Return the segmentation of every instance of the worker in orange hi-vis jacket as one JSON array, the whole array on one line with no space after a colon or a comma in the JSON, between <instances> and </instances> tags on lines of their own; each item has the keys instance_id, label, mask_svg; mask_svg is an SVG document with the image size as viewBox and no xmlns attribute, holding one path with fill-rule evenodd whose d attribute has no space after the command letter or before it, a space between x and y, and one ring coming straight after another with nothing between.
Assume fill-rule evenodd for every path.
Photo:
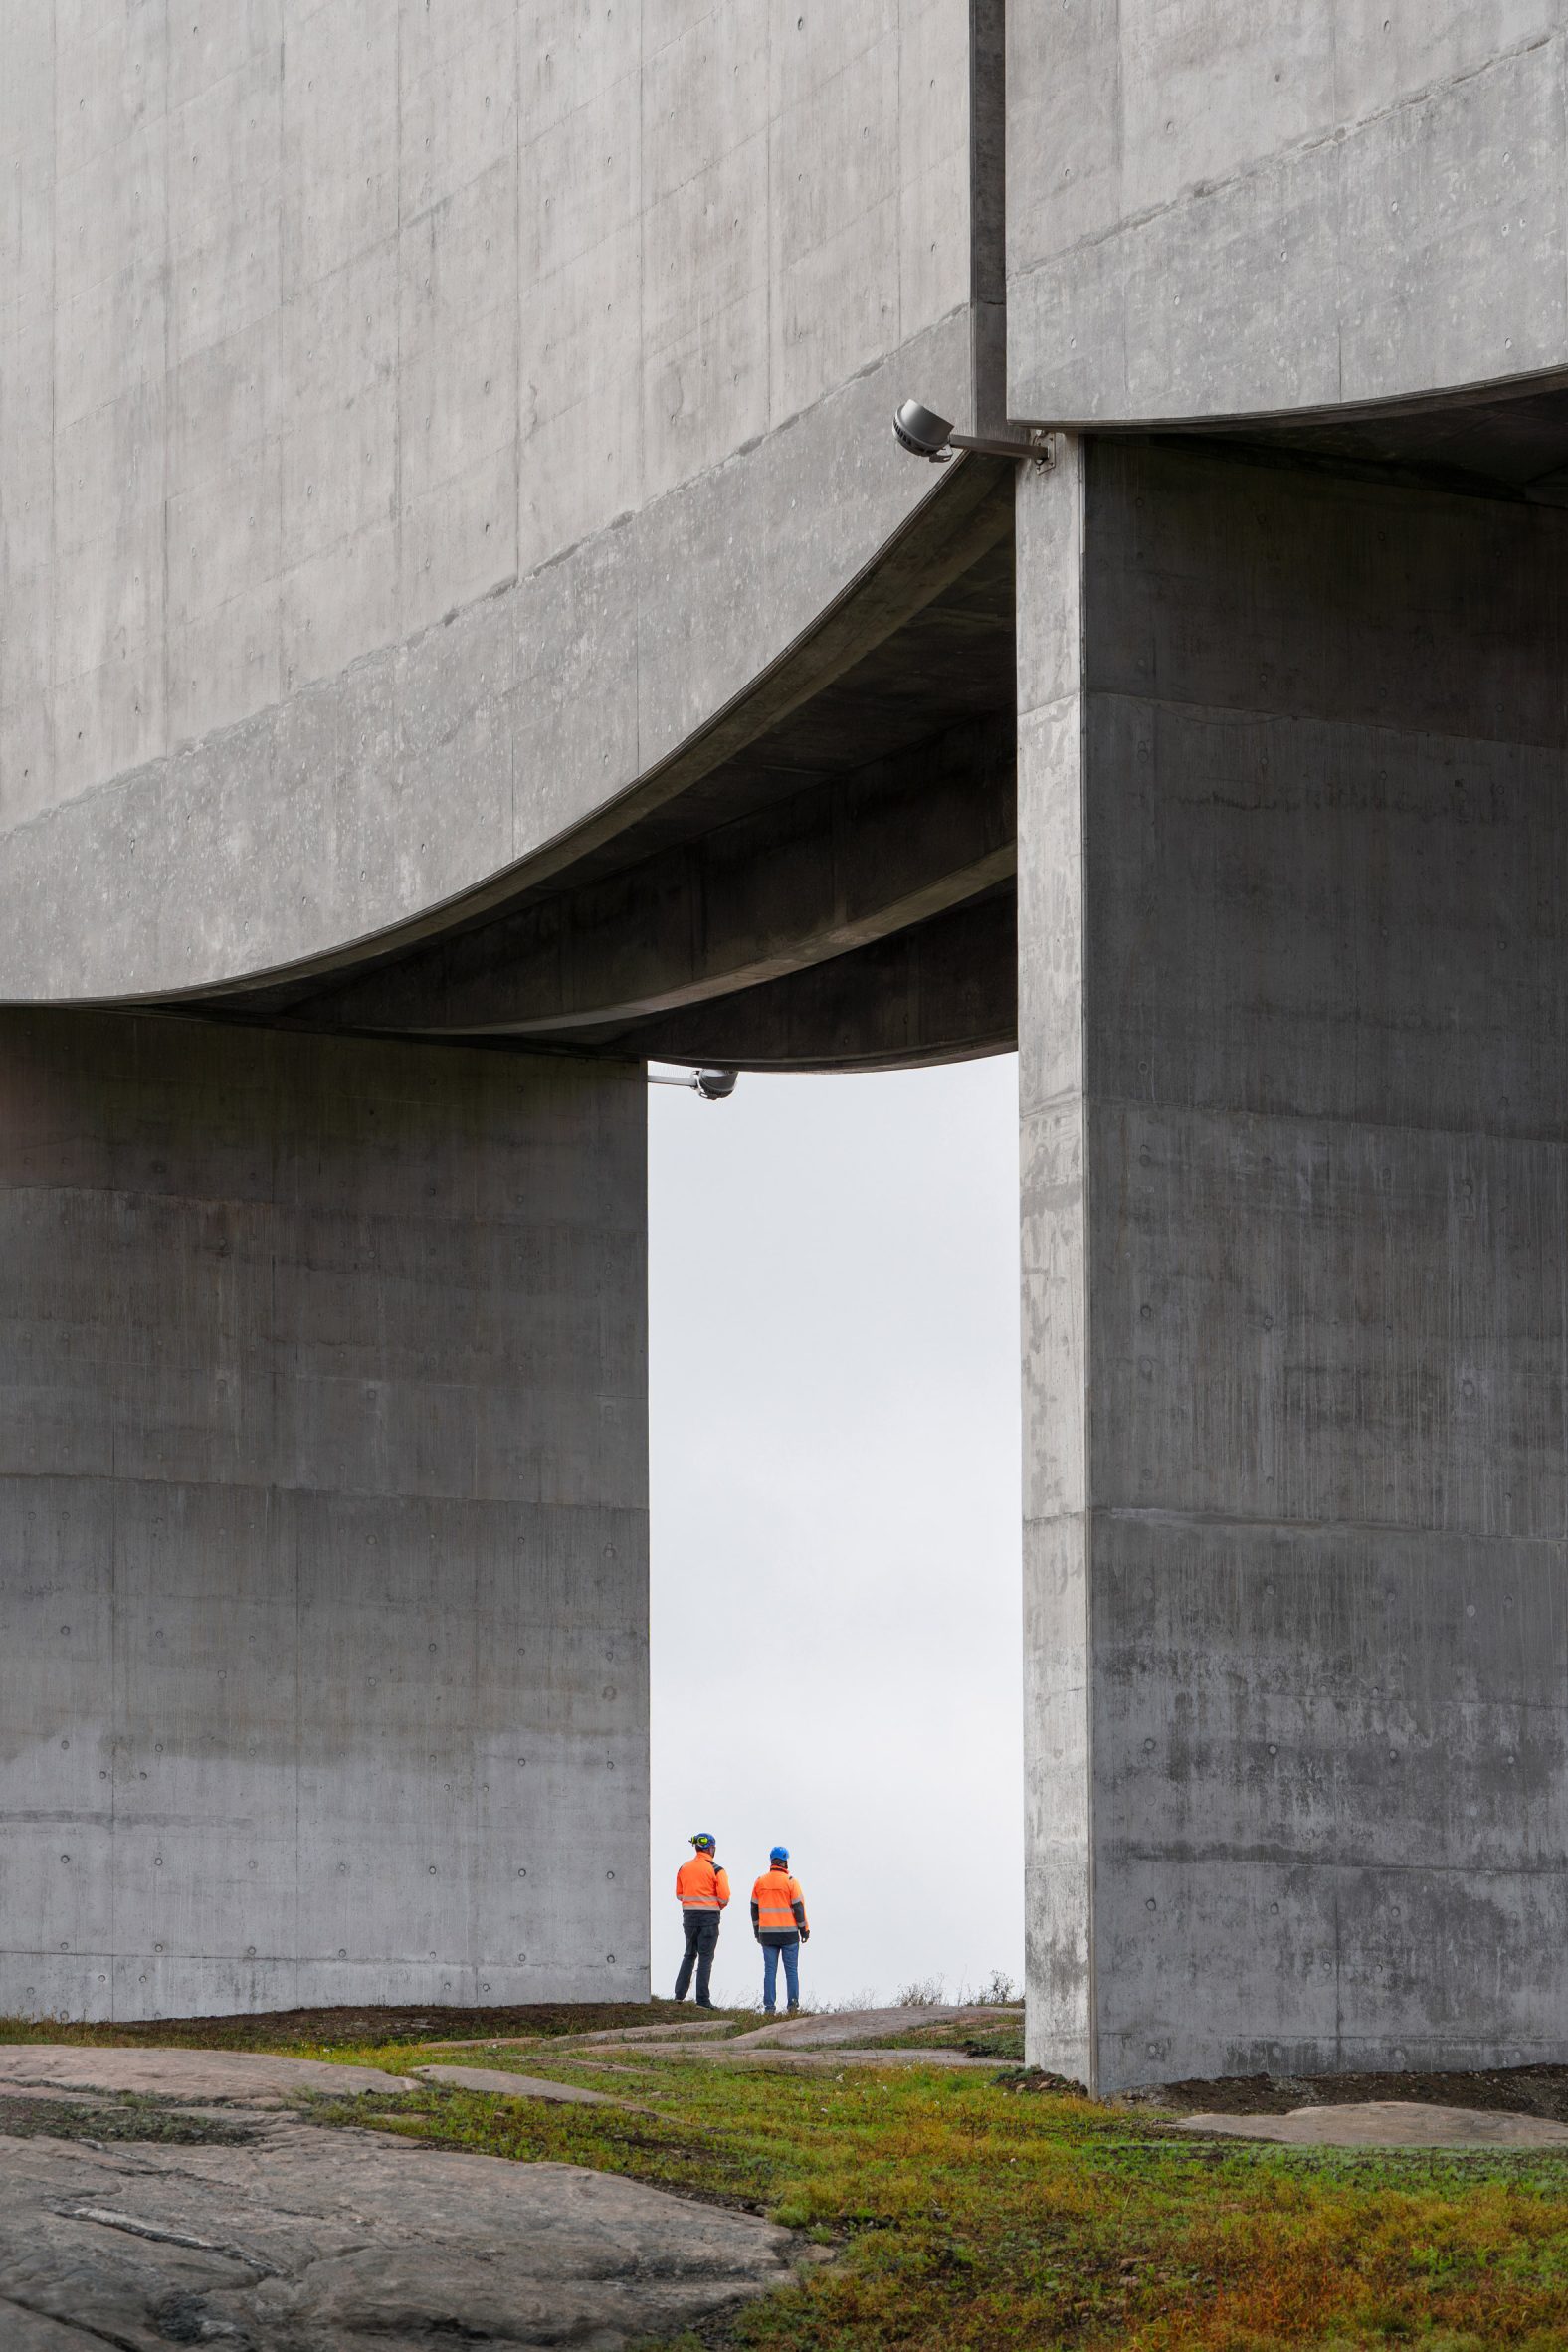
<instances>
[{"instance_id":1,"label":"worker in orange hi-vis jacket","mask_svg":"<svg viewBox=\"0 0 1568 2352\"><path fill-rule=\"evenodd\" d=\"M727 1873L716 1864L714 1838L705 1832L691 1837L692 1858L681 1865L676 1877L676 1894L684 1910L685 1950L675 1988L675 2001L684 2002L696 1969L696 2006L711 2007L710 1978L719 1933L720 1915L731 1897Z\"/></svg>"},{"instance_id":2,"label":"worker in orange hi-vis jacket","mask_svg":"<svg viewBox=\"0 0 1568 2352\"><path fill-rule=\"evenodd\" d=\"M789 2015L799 2010L799 1948L810 1936L802 1888L790 1871L788 1849L776 1845L771 1851L769 1868L754 1883L751 1900L751 1916L754 1933L764 1952L764 2010L769 2016L775 2013L778 1962L782 1956L786 1980Z\"/></svg>"}]
</instances>

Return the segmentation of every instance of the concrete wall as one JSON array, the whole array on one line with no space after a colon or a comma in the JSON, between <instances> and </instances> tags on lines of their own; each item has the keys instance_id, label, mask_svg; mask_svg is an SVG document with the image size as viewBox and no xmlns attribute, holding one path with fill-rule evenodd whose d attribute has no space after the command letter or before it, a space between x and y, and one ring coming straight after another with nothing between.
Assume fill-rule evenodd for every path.
<instances>
[{"instance_id":1,"label":"concrete wall","mask_svg":"<svg viewBox=\"0 0 1568 2352\"><path fill-rule=\"evenodd\" d=\"M839 592L932 487L892 446L887 414L910 388L963 416L971 401L968 0L651 0L624 10L565 0L267 0L189 11L151 0L105 12L55 0L15 0L0 59L0 994L131 995L271 968L376 931L487 879L622 789L734 695Z\"/></svg>"},{"instance_id":2,"label":"concrete wall","mask_svg":"<svg viewBox=\"0 0 1568 2352\"><path fill-rule=\"evenodd\" d=\"M1568 95L1568 37L1559 0L1199 0L1177 7L1162 0L1011 0L1008 12L1008 347L1010 413L1038 421L1137 420L1321 408L1508 379L1568 365L1568 219L1562 127Z\"/></svg>"},{"instance_id":3,"label":"concrete wall","mask_svg":"<svg viewBox=\"0 0 1568 2352\"><path fill-rule=\"evenodd\" d=\"M1568 1934L1568 1313L1561 1255L1568 1196L1568 799L1563 515L1132 442L1075 447L1057 476L1023 475L1020 492L1020 1017L1025 1205L1032 2056L1108 2085L1201 2072L1563 2059Z\"/></svg>"},{"instance_id":4,"label":"concrete wall","mask_svg":"<svg viewBox=\"0 0 1568 2352\"><path fill-rule=\"evenodd\" d=\"M0 1026L0 2012L139 2017L323 2003L647 1997L645 1089L640 1070L85 1014L19 1013Z\"/></svg>"}]
</instances>

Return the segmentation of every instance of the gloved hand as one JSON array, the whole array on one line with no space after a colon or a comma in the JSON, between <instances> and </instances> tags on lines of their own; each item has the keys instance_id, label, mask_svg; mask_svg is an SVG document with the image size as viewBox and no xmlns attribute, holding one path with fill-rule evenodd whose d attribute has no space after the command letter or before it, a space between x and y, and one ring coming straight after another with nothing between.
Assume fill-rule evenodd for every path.
<instances>
[{"instance_id":1,"label":"gloved hand","mask_svg":"<svg viewBox=\"0 0 1568 2352\"><path fill-rule=\"evenodd\" d=\"M803 1944L809 1942L811 1932L809 1927L803 1927L800 1931L800 1939Z\"/></svg>"},{"instance_id":2,"label":"gloved hand","mask_svg":"<svg viewBox=\"0 0 1568 2352\"><path fill-rule=\"evenodd\" d=\"M754 1939L760 1947L762 1941L761 1930L753 1928Z\"/></svg>"}]
</instances>

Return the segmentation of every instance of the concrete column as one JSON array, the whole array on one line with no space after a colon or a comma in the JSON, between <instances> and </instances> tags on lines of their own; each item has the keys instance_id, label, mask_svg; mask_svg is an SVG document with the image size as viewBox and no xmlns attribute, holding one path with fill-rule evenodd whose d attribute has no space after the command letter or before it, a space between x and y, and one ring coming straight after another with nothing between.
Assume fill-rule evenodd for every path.
<instances>
[{"instance_id":1,"label":"concrete column","mask_svg":"<svg viewBox=\"0 0 1568 2352\"><path fill-rule=\"evenodd\" d=\"M1032 2058L1108 2087L1193 2073L1506 2063L1568 2055L1568 516L1213 451L1089 442L1019 485L1020 892Z\"/></svg>"},{"instance_id":2,"label":"concrete column","mask_svg":"<svg viewBox=\"0 0 1568 2352\"><path fill-rule=\"evenodd\" d=\"M641 1069L94 1013L0 1015L0 2011L109 2018L373 2001L459 2003L647 1996L645 1091Z\"/></svg>"}]
</instances>

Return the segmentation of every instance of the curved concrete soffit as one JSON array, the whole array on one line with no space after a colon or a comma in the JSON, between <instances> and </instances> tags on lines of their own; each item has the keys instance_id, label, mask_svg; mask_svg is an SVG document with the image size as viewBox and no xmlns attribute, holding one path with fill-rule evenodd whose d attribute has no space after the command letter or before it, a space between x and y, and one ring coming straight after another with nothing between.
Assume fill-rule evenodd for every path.
<instances>
[{"instance_id":1,"label":"curved concrete soffit","mask_svg":"<svg viewBox=\"0 0 1568 2352\"><path fill-rule=\"evenodd\" d=\"M1325 427L1378 427L1459 415L1568 390L1568 369L1556 368L1510 376L1474 380L1421 393L1403 393L1380 400L1238 407L1141 407L1132 413L1091 409L1013 419L1013 430L1073 432L1110 437L1135 437L1181 433L1246 437L1256 431L1276 431L1282 435Z\"/></svg>"},{"instance_id":2,"label":"curved concrete soffit","mask_svg":"<svg viewBox=\"0 0 1568 2352\"><path fill-rule=\"evenodd\" d=\"M759 1071L840 1073L921 1067L1010 1051L1017 1043L1017 908L1014 887L1002 883L981 896L860 950L720 1000L639 1025L614 1040L619 1049L657 1060Z\"/></svg>"},{"instance_id":3,"label":"curved concrete soffit","mask_svg":"<svg viewBox=\"0 0 1568 2352\"><path fill-rule=\"evenodd\" d=\"M671 804L852 667L994 546L1008 518L996 495L1012 469L1002 461L970 458L958 460L930 486L899 527L810 625L743 688L676 748L593 812L480 886L436 904L408 921L320 956L228 982L170 993L173 1000L232 998L293 981L365 969L363 1014L368 1025L407 1028L412 1024L380 1009L377 967L427 943L444 943L482 920L504 915L510 901L544 883L569 884L573 866L656 811ZM514 1033L572 1026L572 1016L479 1013L468 1019L458 1010L440 1027ZM821 949L831 956L880 933L880 926L857 933L850 927ZM1012 867L987 849L988 868L956 894L966 894ZM730 977L710 987L693 980L694 997L748 982ZM345 990L339 1017L352 1022L354 997ZM580 1019L604 1019L597 1006ZM897 920L919 919L913 906Z\"/></svg>"},{"instance_id":4,"label":"curved concrete soffit","mask_svg":"<svg viewBox=\"0 0 1568 2352\"><path fill-rule=\"evenodd\" d=\"M516 911L293 1000L289 1012L310 1025L447 1036L537 1038L558 1042L741 992L870 946L1010 880L1016 871L1016 726L1010 714L957 724L934 740L816 783L599 878L537 897Z\"/></svg>"},{"instance_id":5,"label":"curved concrete soffit","mask_svg":"<svg viewBox=\"0 0 1568 2352\"><path fill-rule=\"evenodd\" d=\"M25 824L6 839L0 865L15 907L49 908L48 922L13 920L11 952L0 951L0 1002L238 1002L252 992L369 964L490 914L672 800L858 661L997 542L1011 468L991 459L963 458L933 477L895 450L887 423L891 387L951 376L968 315L930 331L785 428L664 501L657 558L627 536L650 527L646 509L511 587L240 726ZM459 832L475 795L470 770L506 759L506 826L532 834L522 855L463 843L463 883L373 927L335 937L325 915L336 901L314 863L328 840L339 860L365 851L346 831L378 826L388 895L410 895L411 832ZM295 937L302 953L256 951L265 880L299 889L305 912L269 919L270 942ZM301 808L291 792L334 759L355 762L351 815L343 775L333 774L336 814ZM625 777L592 802L583 782L591 764ZM605 655L631 633L635 653L614 673ZM742 566L734 542L748 515L756 527ZM697 579L718 546L726 579ZM639 767L625 752L653 741L658 755ZM692 624L705 613L718 648L703 645ZM803 617L780 647L777 629Z\"/></svg>"}]
</instances>

